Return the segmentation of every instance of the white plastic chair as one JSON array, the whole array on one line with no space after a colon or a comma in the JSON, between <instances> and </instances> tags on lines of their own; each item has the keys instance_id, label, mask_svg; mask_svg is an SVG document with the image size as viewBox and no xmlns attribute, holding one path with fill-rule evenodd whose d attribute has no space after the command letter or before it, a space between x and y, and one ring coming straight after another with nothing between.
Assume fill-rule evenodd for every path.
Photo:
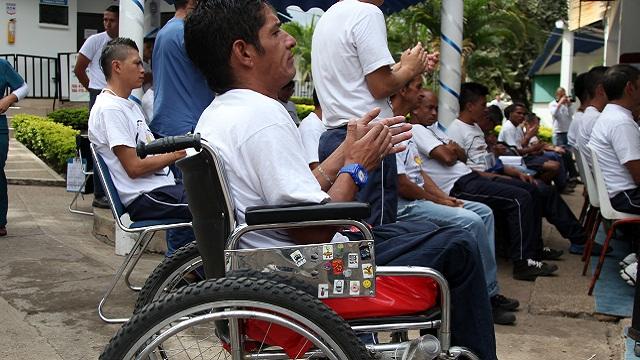
<instances>
[{"instance_id":1,"label":"white plastic chair","mask_svg":"<svg viewBox=\"0 0 640 360\"><path fill-rule=\"evenodd\" d=\"M617 211L612 207L607 189L598 160L596 151L590 147L592 156L593 174L597 190L598 198L600 205L600 217L613 222L607 232L607 236L603 245L601 253L589 287L588 294L592 295L595 284L599 277L610 241L617 227L621 225L633 223L640 223L640 215L631 214Z\"/></svg>"},{"instance_id":2,"label":"white plastic chair","mask_svg":"<svg viewBox=\"0 0 640 360\"><path fill-rule=\"evenodd\" d=\"M583 226L587 235L587 239L581 260L584 262L582 275L585 276L590 262L590 256L598 227L601 223L600 206L597 189L590 166L586 164L579 150L573 152L578 166L578 170L587 192L585 202L588 206Z\"/></svg>"}]
</instances>

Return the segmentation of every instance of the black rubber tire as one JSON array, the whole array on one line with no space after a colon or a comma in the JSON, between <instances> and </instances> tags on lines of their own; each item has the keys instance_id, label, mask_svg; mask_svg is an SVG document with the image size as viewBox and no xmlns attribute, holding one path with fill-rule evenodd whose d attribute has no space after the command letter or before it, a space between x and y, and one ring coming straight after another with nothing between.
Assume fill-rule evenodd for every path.
<instances>
[{"instance_id":1,"label":"black rubber tire","mask_svg":"<svg viewBox=\"0 0 640 360\"><path fill-rule=\"evenodd\" d=\"M296 313L318 326L332 339L347 356L344 360L371 360L372 356L356 336L346 322L333 311L316 298L285 284L275 282L268 280L249 277L225 278L208 280L183 288L176 292L163 296L158 300L145 307L125 324L111 340L99 358L105 360L123 360L132 347L141 340L147 341L147 334L155 334L158 326L177 314L193 309L194 313L201 312L202 307L211 304L211 308L216 308L215 303L220 302L238 300L248 300L276 306Z\"/></svg>"},{"instance_id":2,"label":"black rubber tire","mask_svg":"<svg viewBox=\"0 0 640 360\"><path fill-rule=\"evenodd\" d=\"M176 277L180 275L180 270L183 265L193 263L201 259L195 242L191 242L175 251L172 255L163 259L161 263L157 266L146 280L139 293L134 307L133 314L137 313L145 306L156 300L162 295L166 293L165 289L161 288L164 282L168 279ZM186 280L180 280L180 287L184 287L190 284L204 280L204 271L201 265L191 271L196 277L196 281L190 282L186 282Z\"/></svg>"}]
</instances>

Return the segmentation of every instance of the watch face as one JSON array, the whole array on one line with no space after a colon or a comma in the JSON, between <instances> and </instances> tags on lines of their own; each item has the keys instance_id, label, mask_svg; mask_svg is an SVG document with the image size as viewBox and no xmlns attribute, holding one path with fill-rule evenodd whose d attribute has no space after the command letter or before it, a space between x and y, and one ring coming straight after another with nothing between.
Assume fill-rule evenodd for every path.
<instances>
[{"instance_id":1,"label":"watch face","mask_svg":"<svg viewBox=\"0 0 640 360\"><path fill-rule=\"evenodd\" d=\"M360 182L365 182L366 180L366 175L363 170L361 170L361 169L357 171L357 175Z\"/></svg>"}]
</instances>

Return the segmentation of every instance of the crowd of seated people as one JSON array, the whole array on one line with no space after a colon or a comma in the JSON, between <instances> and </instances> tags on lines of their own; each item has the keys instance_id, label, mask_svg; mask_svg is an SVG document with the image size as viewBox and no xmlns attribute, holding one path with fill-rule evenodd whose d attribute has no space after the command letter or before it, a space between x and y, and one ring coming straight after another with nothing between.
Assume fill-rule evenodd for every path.
<instances>
[{"instance_id":1,"label":"crowd of seated people","mask_svg":"<svg viewBox=\"0 0 640 360\"><path fill-rule=\"evenodd\" d=\"M558 265L548 262L562 257L563 251L545 246L542 237L543 216L570 242L569 253L581 255L586 239L585 231L559 194L572 188L562 162L568 161L566 149L545 144L537 139L538 121L521 102L505 108L506 121L497 140L492 129L503 120L501 108L487 108L488 88L478 83L463 83L459 96L460 114L451 124L438 124L438 95L423 89L423 75L437 65L437 55L427 53L420 43L403 53L397 63L388 50L383 12L372 1L344 0L333 5L318 22L313 37L312 64L315 110L297 126L284 105L283 89L290 91L295 71L292 52L296 40L280 28L280 22L267 3L247 0L204 0L193 8L184 25L184 44L189 59L205 79L215 98L203 111L194 130L218 150L225 164L238 222L243 222L245 209L251 206L336 201L361 201L371 204L371 217L366 219L373 229L378 264L428 266L441 271L450 283L452 294L452 332L454 344L469 347L484 359L496 359L493 324L514 324L519 301L500 295L496 274L495 243L496 218L503 225L514 279L530 281L557 273ZM137 216L178 217L165 211L181 209L180 217L189 218L182 186L175 182L167 167L186 155L182 152L137 159L134 149L137 141L149 142L155 138L137 107L127 97L145 78L136 44L118 37L107 44L100 60L108 83L91 113L89 136L105 159L126 209ZM640 214L640 136L630 139L639 131L630 112L640 106L640 85L636 71L618 65L610 69L596 68L585 75L585 104L580 121L572 130L576 147L582 154L587 143L599 149L604 161L619 164L604 171L615 208ZM309 230L267 231L243 235L240 244L244 249L351 240L353 236L331 228ZM501 163L500 156L511 154L523 157L522 167ZM580 139L588 124L593 127L591 140ZM592 254L600 254L601 248L595 247Z\"/></svg>"}]
</instances>

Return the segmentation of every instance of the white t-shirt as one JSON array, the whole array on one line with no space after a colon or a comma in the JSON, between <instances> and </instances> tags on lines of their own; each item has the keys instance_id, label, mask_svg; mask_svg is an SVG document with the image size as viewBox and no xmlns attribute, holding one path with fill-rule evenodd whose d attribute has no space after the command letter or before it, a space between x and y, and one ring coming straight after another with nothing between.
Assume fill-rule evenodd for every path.
<instances>
[{"instance_id":1,"label":"white t-shirt","mask_svg":"<svg viewBox=\"0 0 640 360\"><path fill-rule=\"evenodd\" d=\"M631 175L624 164L630 161L640 159L640 130L634 120L630 110L615 104L607 104L594 126L589 143L597 155L604 180L610 197L613 197L622 191L633 189L637 187Z\"/></svg>"},{"instance_id":2,"label":"white t-shirt","mask_svg":"<svg viewBox=\"0 0 640 360\"><path fill-rule=\"evenodd\" d=\"M581 111L577 111L573 116L567 135L568 141L568 145L576 147L578 134L579 134L579 127L581 126L582 118L585 113Z\"/></svg>"},{"instance_id":3,"label":"white t-shirt","mask_svg":"<svg viewBox=\"0 0 640 360\"><path fill-rule=\"evenodd\" d=\"M154 90L151 86L144 94L141 100L141 105L147 124L148 124L152 121L153 117L154 92Z\"/></svg>"},{"instance_id":4,"label":"white t-shirt","mask_svg":"<svg viewBox=\"0 0 640 360\"><path fill-rule=\"evenodd\" d=\"M382 12L377 6L355 0L342 0L330 7L318 21L313 35L311 56L314 85L323 110L323 120L328 129L344 126L351 118L359 118L375 107L381 108L379 119L393 116L389 98L374 99L366 82L365 76L382 67L394 64L393 58L388 48L385 20Z\"/></svg>"},{"instance_id":5,"label":"white t-shirt","mask_svg":"<svg viewBox=\"0 0 640 360\"><path fill-rule=\"evenodd\" d=\"M396 153L396 159L397 175L406 175L409 179L411 181L421 188L424 187L424 179L422 175L422 165L424 161L418 150L418 149L413 139L402 142L407 147L402 152ZM416 200L405 199L399 196L398 203L398 208L399 208Z\"/></svg>"},{"instance_id":6,"label":"white t-shirt","mask_svg":"<svg viewBox=\"0 0 640 360\"><path fill-rule=\"evenodd\" d=\"M582 157L584 163L588 165L591 169L591 152L586 145L589 143L593 128L597 120L601 113L593 106L588 106L585 110L580 120L581 124L579 128L576 146L579 150Z\"/></svg>"},{"instance_id":7,"label":"white t-shirt","mask_svg":"<svg viewBox=\"0 0 640 360\"><path fill-rule=\"evenodd\" d=\"M154 138L146 123L139 106L132 101L114 95L104 90L97 98L91 111L88 126L88 134L90 142L96 145L96 150L103 158L108 168L121 201L126 206L143 193L151 191L162 186L175 185L175 179L168 167L150 174L133 179L129 177L121 163L112 150L116 146L123 145L134 149L139 141L150 143Z\"/></svg>"},{"instance_id":8,"label":"white t-shirt","mask_svg":"<svg viewBox=\"0 0 640 360\"><path fill-rule=\"evenodd\" d=\"M498 141L504 142L510 146L514 146L518 149L522 149L522 141L524 138L524 132L521 127L517 127L509 120L504 122L498 137Z\"/></svg>"},{"instance_id":9,"label":"white t-shirt","mask_svg":"<svg viewBox=\"0 0 640 360\"><path fill-rule=\"evenodd\" d=\"M104 74L100 66L100 60L102 52L105 46L111 39L106 32L100 32L102 33L95 34L86 39L79 52L90 60L90 62L87 68L87 75L89 78L89 88L94 89L102 89L106 87L106 82Z\"/></svg>"},{"instance_id":10,"label":"white t-shirt","mask_svg":"<svg viewBox=\"0 0 640 360\"><path fill-rule=\"evenodd\" d=\"M572 117L572 112L569 105L564 104L560 107L555 99L549 103L549 110L552 116L553 120L553 133L564 133L568 132Z\"/></svg>"},{"instance_id":11,"label":"white t-shirt","mask_svg":"<svg viewBox=\"0 0 640 360\"><path fill-rule=\"evenodd\" d=\"M431 151L439 146L447 144L451 139L438 126L437 122L428 127L417 125L412 128L413 139L423 159L422 169L425 171L442 191L449 194L457 180L464 175L469 174L472 170L462 162L458 161L452 166L445 165L430 156Z\"/></svg>"},{"instance_id":12,"label":"white t-shirt","mask_svg":"<svg viewBox=\"0 0 640 360\"><path fill-rule=\"evenodd\" d=\"M308 164L319 162L318 150L319 148L319 142L320 138L326 129L321 119L313 112L310 112L301 122L298 128L304 148L304 152L305 158Z\"/></svg>"},{"instance_id":13,"label":"white t-shirt","mask_svg":"<svg viewBox=\"0 0 640 360\"><path fill-rule=\"evenodd\" d=\"M298 131L288 113L279 101L247 89L234 89L217 96L202 114L195 129L205 139L216 148L223 160L231 193L236 209L236 218L240 224L245 222L245 209L250 206L295 204L304 202L321 203L330 198L322 189L312 173L304 156L304 148ZM271 231L252 232L243 236L240 241L240 248L258 248L284 246L290 246L294 244L285 231Z\"/></svg>"},{"instance_id":14,"label":"white t-shirt","mask_svg":"<svg viewBox=\"0 0 640 360\"><path fill-rule=\"evenodd\" d=\"M495 163L494 155L486 150L488 147L483 132L477 124L470 125L456 118L449 126L446 131L447 135L457 143L464 149L467 156L467 160L466 165L472 169L478 171L485 171L487 168L487 164Z\"/></svg>"}]
</instances>

